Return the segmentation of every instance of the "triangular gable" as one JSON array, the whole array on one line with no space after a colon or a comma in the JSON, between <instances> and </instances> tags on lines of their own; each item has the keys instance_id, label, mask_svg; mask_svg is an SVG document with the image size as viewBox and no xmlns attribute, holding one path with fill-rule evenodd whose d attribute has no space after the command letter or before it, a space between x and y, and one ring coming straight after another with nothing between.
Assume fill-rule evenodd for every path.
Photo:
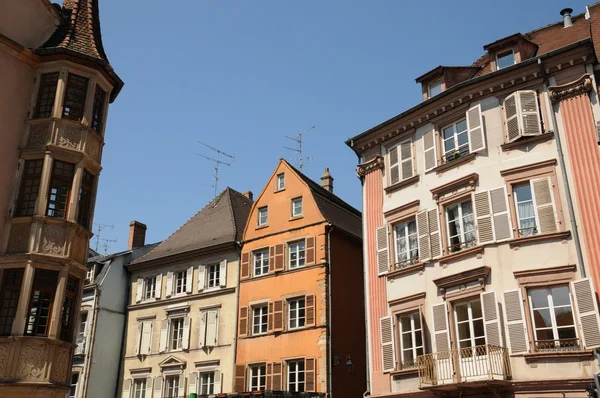
<instances>
[{"instance_id":1,"label":"triangular gable","mask_svg":"<svg viewBox=\"0 0 600 398\"><path fill-rule=\"evenodd\" d=\"M159 363L159 367L163 368L164 367L170 367L185 366L186 362L179 358L173 355L171 355Z\"/></svg>"}]
</instances>

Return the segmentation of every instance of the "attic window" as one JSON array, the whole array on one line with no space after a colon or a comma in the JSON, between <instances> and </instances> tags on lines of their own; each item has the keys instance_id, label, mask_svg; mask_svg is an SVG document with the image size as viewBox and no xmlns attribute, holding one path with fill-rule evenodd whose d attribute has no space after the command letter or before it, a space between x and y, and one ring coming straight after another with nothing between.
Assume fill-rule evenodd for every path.
<instances>
[{"instance_id":1,"label":"attic window","mask_svg":"<svg viewBox=\"0 0 600 398\"><path fill-rule=\"evenodd\" d=\"M497 68L498 70L511 66L515 64L515 55L513 49L503 52L497 54Z\"/></svg>"},{"instance_id":2,"label":"attic window","mask_svg":"<svg viewBox=\"0 0 600 398\"><path fill-rule=\"evenodd\" d=\"M442 91L442 81L443 80L439 79L428 85L428 90L429 98L431 98L441 93Z\"/></svg>"}]
</instances>

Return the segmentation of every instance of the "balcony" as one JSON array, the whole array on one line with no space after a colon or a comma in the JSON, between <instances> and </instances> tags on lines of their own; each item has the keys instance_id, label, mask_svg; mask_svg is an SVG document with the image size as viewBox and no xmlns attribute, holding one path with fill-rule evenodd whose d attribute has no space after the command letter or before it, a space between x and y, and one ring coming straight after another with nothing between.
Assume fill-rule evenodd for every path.
<instances>
[{"instance_id":1,"label":"balcony","mask_svg":"<svg viewBox=\"0 0 600 398\"><path fill-rule=\"evenodd\" d=\"M314 392L296 392L274 391L253 391L255 392L236 393L224 394L208 395L204 395L198 394L196 398L211 398L215 397L222 398L324 398L328 395L326 393Z\"/></svg>"},{"instance_id":2,"label":"balcony","mask_svg":"<svg viewBox=\"0 0 600 398\"><path fill-rule=\"evenodd\" d=\"M419 379L419 385L421 389L450 389L452 384L486 382L508 380L511 376L511 372L508 352L507 348L490 345L481 345L474 347L463 348L423 355L417 358L417 364Z\"/></svg>"},{"instance_id":3,"label":"balcony","mask_svg":"<svg viewBox=\"0 0 600 398\"><path fill-rule=\"evenodd\" d=\"M85 352L85 338L80 336L79 335L76 342L76 346L74 351L74 355L83 355Z\"/></svg>"}]
</instances>

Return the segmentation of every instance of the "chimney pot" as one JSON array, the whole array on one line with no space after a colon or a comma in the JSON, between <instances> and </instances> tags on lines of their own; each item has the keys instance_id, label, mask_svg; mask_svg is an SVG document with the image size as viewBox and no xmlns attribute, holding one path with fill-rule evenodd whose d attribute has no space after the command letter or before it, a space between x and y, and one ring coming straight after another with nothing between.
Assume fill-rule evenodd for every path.
<instances>
[{"instance_id":1,"label":"chimney pot","mask_svg":"<svg viewBox=\"0 0 600 398\"><path fill-rule=\"evenodd\" d=\"M573 9L569 8L565 8L560 11L560 15L563 16L564 25L564 29L565 28L572 26L572 20L571 15L573 11Z\"/></svg>"},{"instance_id":2,"label":"chimney pot","mask_svg":"<svg viewBox=\"0 0 600 398\"><path fill-rule=\"evenodd\" d=\"M145 245L145 238L147 226L140 222L134 220L130 222L130 230L129 234L128 247L130 251L135 248L140 247Z\"/></svg>"},{"instance_id":3,"label":"chimney pot","mask_svg":"<svg viewBox=\"0 0 600 398\"><path fill-rule=\"evenodd\" d=\"M325 168L325 170L322 176L321 177L321 186L328 191L332 193L333 193L333 182L334 180L329 171L329 168Z\"/></svg>"},{"instance_id":4,"label":"chimney pot","mask_svg":"<svg viewBox=\"0 0 600 398\"><path fill-rule=\"evenodd\" d=\"M253 199L253 192L248 190L248 191L243 192L242 195L246 197L250 200L252 201Z\"/></svg>"}]
</instances>

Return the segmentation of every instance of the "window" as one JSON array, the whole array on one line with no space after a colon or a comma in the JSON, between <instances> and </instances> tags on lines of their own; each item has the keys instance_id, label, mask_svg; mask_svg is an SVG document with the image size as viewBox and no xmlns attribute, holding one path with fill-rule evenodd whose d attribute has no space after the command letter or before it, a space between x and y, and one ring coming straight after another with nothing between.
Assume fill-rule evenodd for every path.
<instances>
[{"instance_id":1,"label":"window","mask_svg":"<svg viewBox=\"0 0 600 398\"><path fill-rule=\"evenodd\" d=\"M292 217L294 217L301 216L303 211L302 208L302 198L294 198L296 199L292 199Z\"/></svg>"},{"instance_id":2,"label":"window","mask_svg":"<svg viewBox=\"0 0 600 398\"><path fill-rule=\"evenodd\" d=\"M403 268L408 265L415 264L418 258L418 240L416 224L415 220L410 220L403 223L398 224L393 227L394 233L394 237L396 244L396 268Z\"/></svg>"},{"instance_id":3,"label":"window","mask_svg":"<svg viewBox=\"0 0 600 398\"><path fill-rule=\"evenodd\" d=\"M103 120L103 115L106 93L100 86L96 85L92 107L92 116L91 125L92 129L98 133L101 133L102 124Z\"/></svg>"},{"instance_id":4,"label":"window","mask_svg":"<svg viewBox=\"0 0 600 398\"><path fill-rule=\"evenodd\" d=\"M402 367L404 369L416 366L416 358L419 356L424 354L424 347L422 335L421 316L419 312L399 316L401 353Z\"/></svg>"},{"instance_id":5,"label":"window","mask_svg":"<svg viewBox=\"0 0 600 398\"><path fill-rule=\"evenodd\" d=\"M276 188L278 191L281 190L285 189L285 174L283 173L277 175L277 184Z\"/></svg>"},{"instance_id":6,"label":"window","mask_svg":"<svg viewBox=\"0 0 600 398\"><path fill-rule=\"evenodd\" d=\"M145 278L144 284L145 286L144 299L150 299L155 297L156 295L156 277L147 277L149 278Z\"/></svg>"},{"instance_id":7,"label":"window","mask_svg":"<svg viewBox=\"0 0 600 398\"><path fill-rule=\"evenodd\" d=\"M133 386L133 398L145 398L146 386L146 378L137 378L139 379L134 379Z\"/></svg>"},{"instance_id":8,"label":"window","mask_svg":"<svg viewBox=\"0 0 600 398\"><path fill-rule=\"evenodd\" d=\"M250 367L250 376L249 391L266 391L266 365L256 365Z\"/></svg>"},{"instance_id":9,"label":"window","mask_svg":"<svg viewBox=\"0 0 600 398\"><path fill-rule=\"evenodd\" d=\"M175 277L175 293L177 294L186 292L187 275L187 271L185 269L184 271L176 272Z\"/></svg>"},{"instance_id":10,"label":"window","mask_svg":"<svg viewBox=\"0 0 600 398\"><path fill-rule=\"evenodd\" d=\"M82 177L81 185L79 193L79 203L77 220L78 224L88 229L89 229L90 225L91 211L91 199L92 191L94 186L95 176L91 174L86 170L84 169Z\"/></svg>"},{"instance_id":11,"label":"window","mask_svg":"<svg viewBox=\"0 0 600 398\"><path fill-rule=\"evenodd\" d=\"M83 115L88 85L88 78L83 77L73 74L69 74L68 76L66 88L64 96L63 109L62 117L66 119L80 121Z\"/></svg>"},{"instance_id":12,"label":"window","mask_svg":"<svg viewBox=\"0 0 600 398\"><path fill-rule=\"evenodd\" d=\"M304 392L305 385L304 360L300 360L298 361L288 361L287 383L289 392Z\"/></svg>"},{"instance_id":13,"label":"window","mask_svg":"<svg viewBox=\"0 0 600 398\"><path fill-rule=\"evenodd\" d=\"M212 264L214 265L210 265L207 267L208 273L208 285L207 283L208 288L212 288L217 287L220 285L220 264Z\"/></svg>"},{"instance_id":14,"label":"window","mask_svg":"<svg viewBox=\"0 0 600 398\"><path fill-rule=\"evenodd\" d=\"M199 380L200 387L199 389L201 395L215 394L215 372L203 372L205 373L200 373Z\"/></svg>"},{"instance_id":15,"label":"window","mask_svg":"<svg viewBox=\"0 0 600 398\"><path fill-rule=\"evenodd\" d=\"M429 84L428 86L429 98L430 98L441 93L442 91L442 81L441 79L436 81Z\"/></svg>"},{"instance_id":16,"label":"window","mask_svg":"<svg viewBox=\"0 0 600 398\"><path fill-rule=\"evenodd\" d=\"M59 161L55 161L54 164L48 197L47 210L46 215L52 217L65 218L67 213L69 198L72 186L75 166L72 164Z\"/></svg>"},{"instance_id":17,"label":"window","mask_svg":"<svg viewBox=\"0 0 600 398\"><path fill-rule=\"evenodd\" d=\"M451 253L470 247L475 246L476 242L472 204L470 200L467 201L448 206L446 209L446 216L448 229L449 245L449 252Z\"/></svg>"},{"instance_id":18,"label":"window","mask_svg":"<svg viewBox=\"0 0 600 398\"><path fill-rule=\"evenodd\" d=\"M170 343L169 348L172 350L182 349L182 344L184 328L184 318L174 318L176 319L171 319L170 324L171 322L170 329Z\"/></svg>"},{"instance_id":19,"label":"window","mask_svg":"<svg viewBox=\"0 0 600 398\"><path fill-rule=\"evenodd\" d=\"M43 159L36 160L28 160L25 162L17 207L16 216L33 216L35 209L35 204L38 196L42 170L43 166Z\"/></svg>"},{"instance_id":20,"label":"window","mask_svg":"<svg viewBox=\"0 0 600 398\"><path fill-rule=\"evenodd\" d=\"M87 322L88 314L87 312L81 312L76 343L79 344L84 344L85 342L85 334Z\"/></svg>"},{"instance_id":21,"label":"window","mask_svg":"<svg viewBox=\"0 0 600 398\"><path fill-rule=\"evenodd\" d=\"M75 373L72 373L69 391L69 398L75 398L76 396L77 386L79 377L79 373L77 372L73 372Z\"/></svg>"},{"instance_id":22,"label":"window","mask_svg":"<svg viewBox=\"0 0 600 398\"><path fill-rule=\"evenodd\" d=\"M59 72L42 74L40 82L34 118L47 118L52 116L52 110L54 105L56 93L57 84L59 77Z\"/></svg>"},{"instance_id":23,"label":"window","mask_svg":"<svg viewBox=\"0 0 600 398\"><path fill-rule=\"evenodd\" d=\"M261 226L266 225L268 221L268 208L266 207L262 207L258 209L258 225Z\"/></svg>"},{"instance_id":24,"label":"window","mask_svg":"<svg viewBox=\"0 0 600 398\"><path fill-rule=\"evenodd\" d=\"M305 240L297 242L290 243L288 248L289 250L289 268L291 269L303 266L305 265Z\"/></svg>"},{"instance_id":25,"label":"window","mask_svg":"<svg viewBox=\"0 0 600 398\"><path fill-rule=\"evenodd\" d=\"M165 377L165 398L180 398L180 387L179 383L180 375L169 375Z\"/></svg>"},{"instance_id":26,"label":"window","mask_svg":"<svg viewBox=\"0 0 600 398\"><path fill-rule=\"evenodd\" d=\"M267 333L268 309L267 305L259 306L253 307L253 318L252 323L253 329L252 334L255 335Z\"/></svg>"},{"instance_id":27,"label":"window","mask_svg":"<svg viewBox=\"0 0 600 398\"><path fill-rule=\"evenodd\" d=\"M512 49L511 50L497 54L497 68L498 70L511 66L515 64L515 55Z\"/></svg>"},{"instance_id":28,"label":"window","mask_svg":"<svg viewBox=\"0 0 600 398\"><path fill-rule=\"evenodd\" d=\"M442 129L444 152L444 162L450 162L459 158L469 153L469 140L466 119L464 119Z\"/></svg>"},{"instance_id":29,"label":"window","mask_svg":"<svg viewBox=\"0 0 600 398\"><path fill-rule=\"evenodd\" d=\"M71 276L68 276L67 281L62 311L60 338L64 341L72 341L74 322L73 318L75 310L74 306L78 290L79 280Z\"/></svg>"},{"instance_id":30,"label":"window","mask_svg":"<svg viewBox=\"0 0 600 398\"><path fill-rule=\"evenodd\" d=\"M535 350L539 351L563 349L578 349L579 347L570 297L570 292L568 286L558 286L549 288L533 289L528 290L529 299L531 308L535 339Z\"/></svg>"},{"instance_id":31,"label":"window","mask_svg":"<svg viewBox=\"0 0 600 398\"><path fill-rule=\"evenodd\" d=\"M486 345L481 300L475 300L454 305L454 310L457 334L459 346L460 349L471 348L471 350L461 350L461 357L469 357L483 353L474 348L478 346L482 346Z\"/></svg>"},{"instance_id":32,"label":"window","mask_svg":"<svg viewBox=\"0 0 600 398\"><path fill-rule=\"evenodd\" d=\"M49 322L52 310L57 284L58 272L39 269L35 270L33 285L31 295L29 302L28 314L25 333L27 335L47 336L49 329Z\"/></svg>"},{"instance_id":33,"label":"window","mask_svg":"<svg viewBox=\"0 0 600 398\"><path fill-rule=\"evenodd\" d=\"M95 268L93 264L92 265L91 264L86 272L86 283L93 283L94 279L94 273Z\"/></svg>"},{"instance_id":34,"label":"window","mask_svg":"<svg viewBox=\"0 0 600 398\"><path fill-rule=\"evenodd\" d=\"M305 326L305 298L299 298L297 299L292 299L288 301L288 306L289 310L288 317L289 321L288 328L293 329L300 328Z\"/></svg>"},{"instance_id":35,"label":"window","mask_svg":"<svg viewBox=\"0 0 600 398\"><path fill-rule=\"evenodd\" d=\"M150 320L138 321L138 334L136 340L135 355L147 355L151 353L151 341L152 337L153 319L148 319Z\"/></svg>"},{"instance_id":36,"label":"window","mask_svg":"<svg viewBox=\"0 0 600 398\"><path fill-rule=\"evenodd\" d=\"M269 249L264 249L254 253L254 276L259 276L267 274L269 271Z\"/></svg>"},{"instance_id":37,"label":"window","mask_svg":"<svg viewBox=\"0 0 600 398\"><path fill-rule=\"evenodd\" d=\"M520 236L525 236L534 235L538 233L537 229L534 206L531 188L531 185L528 183L517 185L513 187L517 219L518 219L518 230Z\"/></svg>"},{"instance_id":38,"label":"window","mask_svg":"<svg viewBox=\"0 0 600 398\"><path fill-rule=\"evenodd\" d=\"M209 347L214 347L218 345L218 329L219 309L211 309L209 310L205 310L201 312L200 340L200 347L208 346Z\"/></svg>"},{"instance_id":39,"label":"window","mask_svg":"<svg viewBox=\"0 0 600 398\"><path fill-rule=\"evenodd\" d=\"M2 294L0 298L0 335L5 336L10 335L17 308L23 277L24 269L5 269L2 287Z\"/></svg>"}]
</instances>

